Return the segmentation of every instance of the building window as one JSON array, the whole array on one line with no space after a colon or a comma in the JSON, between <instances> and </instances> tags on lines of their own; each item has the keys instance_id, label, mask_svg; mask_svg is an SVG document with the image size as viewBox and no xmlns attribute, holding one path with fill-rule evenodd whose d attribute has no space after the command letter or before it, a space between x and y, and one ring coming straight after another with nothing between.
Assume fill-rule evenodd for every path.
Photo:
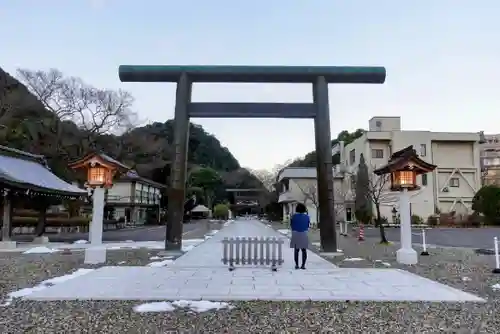
<instances>
[{"instance_id":1,"label":"building window","mask_svg":"<svg viewBox=\"0 0 500 334\"><path fill-rule=\"evenodd\" d=\"M384 155L383 153L384 153L383 149L372 149L372 158L381 159L385 156Z\"/></svg>"},{"instance_id":2,"label":"building window","mask_svg":"<svg viewBox=\"0 0 500 334\"><path fill-rule=\"evenodd\" d=\"M459 187L460 181L459 183L459 178L451 178L449 182L450 187Z\"/></svg>"},{"instance_id":3,"label":"building window","mask_svg":"<svg viewBox=\"0 0 500 334\"><path fill-rule=\"evenodd\" d=\"M356 159L355 153L355 149L352 149L349 153L349 160L351 165L355 163Z\"/></svg>"},{"instance_id":4,"label":"building window","mask_svg":"<svg viewBox=\"0 0 500 334\"><path fill-rule=\"evenodd\" d=\"M423 186L427 186L427 181L428 183L427 178L427 174L422 174L421 176L422 180L422 184Z\"/></svg>"},{"instance_id":5,"label":"building window","mask_svg":"<svg viewBox=\"0 0 500 334\"><path fill-rule=\"evenodd\" d=\"M427 156L426 155L426 144L421 144L420 147L420 155L423 157Z\"/></svg>"}]
</instances>

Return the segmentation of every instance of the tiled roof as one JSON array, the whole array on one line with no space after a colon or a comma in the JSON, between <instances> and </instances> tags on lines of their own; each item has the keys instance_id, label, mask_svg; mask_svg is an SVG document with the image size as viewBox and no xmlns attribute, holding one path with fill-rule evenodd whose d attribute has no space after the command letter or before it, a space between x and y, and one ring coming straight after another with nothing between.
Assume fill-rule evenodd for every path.
<instances>
[{"instance_id":1,"label":"tiled roof","mask_svg":"<svg viewBox=\"0 0 500 334\"><path fill-rule=\"evenodd\" d=\"M76 196L86 195L87 191L66 182L58 177L49 170L47 166L33 160L4 155L0 155L0 182L10 186L33 190L38 192L55 193L63 195ZM31 158L40 156L32 156Z\"/></svg>"}]
</instances>

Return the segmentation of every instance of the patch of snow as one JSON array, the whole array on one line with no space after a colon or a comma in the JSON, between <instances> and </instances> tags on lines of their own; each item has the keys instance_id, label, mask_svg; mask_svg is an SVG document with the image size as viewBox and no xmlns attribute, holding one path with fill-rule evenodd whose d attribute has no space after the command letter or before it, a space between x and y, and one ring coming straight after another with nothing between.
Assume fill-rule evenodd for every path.
<instances>
[{"instance_id":1,"label":"patch of snow","mask_svg":"<svg viewBox=\"0 0 500 334\"><path fill-rule=\"evenodd\" d=\"M41 247L35 247L27 250L22 253L25 254L46 254L58 252L60 250L54 249L53 249L43 246L39 246Z\"/></svg>"},{"instance_id":2,"label":"patch of snow","mask_svg":"<svg viewBox=\"0 0 500 334\"><path fill-rule=\"evenodd\" d=\"M500 290L500 284L498 283L496 284L495 284L491 286L493 290Z\"/></svg>"},{"instance_id":3,"label":"patch of snow","mask_svg":"<svg viewBox=\"0 0 500 334\"><path fill-rule=\"evenodd\" d=\"M226 308L232 308L228 303L222 302L214 302L205 300L195 301L180 300L172 302L172 306L173 305L180 308L188 308L192 311L199 313L208 311L213 310L220 310Z\"/></svg>"},{"instance_id":4,"label":"patch of snow","mask_svg":"<svg viewBox=\"0 0 500 334\"><path fill-rule=\"evenodd\" d=\"M196 301L178 300L180 301L168 302L156 302L146 303L138 305L133 308L134 311L139 313L150 312L171 312L178 308L187 308L194 312L199 313L214 310L228 309L232 309L234 307L224 302L215 302L202 300L200 301Z\"/></svg>"},{"instance_id":5,"label":"patch of snow","mask_svg":"<svg viewBox=\"0 0 500 334\"><path fill-rule=\"evenodd\" d=\"M151 312L170 312L175 310L175 308L171 303L167 302L152 302L150 303L146 303L135 306L134 306L133 310L136 312L140 313Z\"/></svg>"},{"instance_id":6,"label":"patch of snow","mask_svg":"<svg viewBox=\"0 0 500 334\"><path fill-rule=\"evenodd\" d=\"M342 261L354 262L359 261L364 261L364 259L363 258L359 258L355 257L353 258L346 258Z\"/></svg>"},{"instance_id":7,"label":"patch of snow","mask_svg":"<svg viewBox=\"0 0 500 334\"><path fill-rule=\"evenodd\" d=\"M170 264L174 263L174 261L170 259L167 259L167 260L152 262L147 265L147 266L152 267L164 267Z\"/></svg>"},{"instance_id":8,"label":"patch of snow","mask_svg":"<svg viewBox=\"0 0 500 334\"><path fill-rule=\"evenodd\" d=\"M184 252L188 252L201 243L205 241L205 239L188 239L182 241L182 251Z\"/></svg>"},{"instance_id":9,"label":"patch of snow","mask_svg":"<svg viewBox=\"0 0 500 334\"><path fill-rule=\"evenodd\" d=\"M72 243L74 244L88 244L89 242L90 241L86 240L80 239L82 240L77 240Z\"/></svg>"},{"instance_id":10,"label":"patch of snow","mask_svg":"<svg viewBox=\"0 0 500 334\"><path fill-rule=\"evenodd\" d=\"M14 298L20 298L28 296L34 292L42 290L54 285L58 284L83 275L93 271L96 269L89 269L81 268L70 274L65 275L48 279L31 288L24 288L17 291L12 292L7 295L7 300L2 304L0 306L7 306L11 304Z\"/></svg>"},{"instance_id":11,"label":"patch of snow","mask_svg":"<svg viewBox=\"0 0 500 334\"><path fill-rule=\"evenodd\" d=\"M122 261L118 262L118 264L123 264L127 262L125 261Z\"/></svg>"},{"instance_id":12,"label":"patch of snow","mask_svg":"<svg viewBox=\"0 0 500 334\"><path fill-rule=\"evenodd\" d=\"M288 236L291 234L291 231L287 229L281 229L277 230L277 232L283 235Z\"/></svg>"},{"instance_id":13,"label":"patch of snow","mask_svg":"<svg viewBox=\"0 0 500 334\"><path fill-rule=\"evenodd\" d=\"M462 281L467 282L467 281L471 281L472 279L468 277L462 277Z\"/></svg>"},{"instance_id":14,"label":"patch of snow","mask_svg":"<svg viewBox=\"0 0 500 334\"><path fill-rule=\"evenodd\" d=\"M321 243L319 242L313 242L312 245L316 247L321 248ZM339 253L341 253L344 251L340 249L337 249L338 254Z\"/></svg>"},{"instance_id":15,"label":"patch of snow","mask_svg":"<svg viewBox=\"0 0 500 334\"><path fill-rule=\"evenodd\" d=\"M383 262L382 260L375 260L376 263L379 263L387 267L391 267L391 264L387 262Z\"/></svg>"}]
</instances>

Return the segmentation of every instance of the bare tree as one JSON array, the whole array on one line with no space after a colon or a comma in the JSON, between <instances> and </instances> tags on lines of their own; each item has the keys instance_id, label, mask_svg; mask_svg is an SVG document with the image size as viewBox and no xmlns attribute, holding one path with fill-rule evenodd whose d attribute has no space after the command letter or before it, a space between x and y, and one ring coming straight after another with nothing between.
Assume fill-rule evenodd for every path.
<instances>
[{"instance_id":1,"label":"bare tree","mask_svg":"<svg viewBox=\"0 0 500 334\"><path fill-rule=\"evenodd\" d=\"M79 140L84 150L93 147L98 136L104 134L120 134L132 127L136 121L136 115L131 109L134 100L130 93L120 90L98 89L84 83L81 79L74 77L65 77L60 71L53 69L46 71L35 71L27 69L18 69L18 78L54 116L49 125L51 131L60 141L62 132L63 121L72 121L81 131L84 137Z\"/></svg>"},{"instance_id":2,"label":"bare tree","mask_svg":"<svg viewBox=\"0 0 500 334\"><path fill-rule=\"evenodd\" d=\"M301 185L299 182L295 182L303 195L303 203L306 204L310 203L314 206L316 213L316 222L319 223L319 202L317 184L316 182L312 183L309 183L305 185Z\"/></svg>"},{"instance_id":3,"label":"bare tree","mask_svg":"<svg viewBox=\"0 0 500 334\"><path fill-rule=\"evenodd\" d=\"M390 180L389 174L382 175L378 176L373 174L369 178L369 182L367 191L369 200L374 204L376 212L376 224L378 224L380 231L381 243L386 243L388 242L386 237L383 223L381 218L380 205L387 201L391 198L388 187Z\"/></svg>"},{"instance_id":4,"label":"bare tree","mask_svg":"<svg viewBox=\"0 0 500 334\"><path fill-rule=\"evenodd\" d=\"M264 169L256 170L251 170L251 173L255 175L263 184L267 189L271 191L275 185L277 180L276 179L281 170L287 166L293 161L289 160L288 160L284 163L275 165L271 170Z\"/></svg>"},{"instance_id":5,"label":"bare tree","mask_svg":"<svg viewBox=\"0 0 500 334\"><path fill-rule=\"evenodd\" d=\"M275 182L275 179L276 175L271 171L263 169L259 169L261 170L250 170L250 172L258 178L266 188L266 189L271 190Z\"/></svg>"}]
</instances>

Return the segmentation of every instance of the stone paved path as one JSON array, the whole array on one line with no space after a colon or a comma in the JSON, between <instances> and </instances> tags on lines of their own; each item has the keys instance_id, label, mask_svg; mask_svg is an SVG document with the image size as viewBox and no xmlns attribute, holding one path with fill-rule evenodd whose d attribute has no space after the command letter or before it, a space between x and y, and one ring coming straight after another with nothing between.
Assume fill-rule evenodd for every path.
<instances>
[{"instance_id":1,"label":"stone paved path","mask_svg":"<svg viewBox=\"0 0 500 334\"><path fill-rule=\"evenodd\" d=\"M214 235L210 240L199 245L194 249L181 257L174 264L175 267L193 267L197 268L201 267L212 268L227 268L227 265L223 265L221 261L222 255L222 245L219 243L226 237L233 237L237 236L248 237L276 237L285 240L283 253L285 261L282 268L285 269L294 269L293 253L293 249L289 248L289 239L276 231L272 228L258 221L252 220L241 220L235 222L224 228ZM330 269L337 267L313 252L308 252L307 268L312 269Z\"/></svg>"},{"instance_id":2,"label":"stone paved path","mask_svg":"<svg viewBox=\"0 0 500 334\"><path fill-rule=\"evenodd\" d=\"M475 296L407 272L395 269L370 269L336 268L329 262L310 252L309 270L293 270L290 259L278 272L273 272L266 268L238 268L231 273L220 261L222 252L220 240L226 236L278 236L274 230L257 221L236 221L177 260L174 266L157 268L153 267L105 267L34 293L25 298L33 300L161 300L257 300L324 300L419 301L484 301ZM287 251L286 255L288 260L292 251Z\"/></svg>"}]
</instances>

